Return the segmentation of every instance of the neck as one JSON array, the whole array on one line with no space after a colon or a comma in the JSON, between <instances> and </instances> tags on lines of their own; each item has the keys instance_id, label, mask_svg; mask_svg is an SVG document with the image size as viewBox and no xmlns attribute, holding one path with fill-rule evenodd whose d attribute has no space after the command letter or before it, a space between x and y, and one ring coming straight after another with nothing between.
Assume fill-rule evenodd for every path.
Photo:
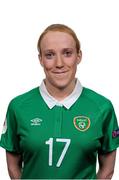
<instances>
[{"instance_id":1,"label":"neck","mask_svg":"<svg viewBox=\"0 0 119 180\"><path fill-rule=\"evenodd\" d=\"M59 88L54 86L50 83L46 80L48 79L45 79L44 83L45 83L47 90L51 96L52 96L59 101L63 100L65 98L71 94L75 87L76 81L76 79L73 79L67 87L63 88Z\"/></svg>"}]
</instances>

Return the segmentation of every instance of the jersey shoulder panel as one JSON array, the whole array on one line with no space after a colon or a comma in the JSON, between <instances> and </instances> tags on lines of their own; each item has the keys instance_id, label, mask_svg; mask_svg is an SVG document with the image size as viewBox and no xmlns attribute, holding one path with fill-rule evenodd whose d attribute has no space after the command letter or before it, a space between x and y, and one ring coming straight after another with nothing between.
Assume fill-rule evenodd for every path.
<instances>
[{"instance_id":1,"label":"jersey shoulder panel","mask_svg":"<svg viewBox=\"0 0 119 180\"><path fill-rule=\"evenodd\" d=\"M38 94L40 97L39 88L40 87L36 87L22 94L15 97L10 101L9 106L10 107L14 107L15 108L21 106L23 103L23 105L27 104L37 98Z\"/></svg>"},{"instance_id":2,"label":"jersey shoulder panel","mask_svg":"<svg viewBox=\"0 0 119 180\"><path fill-rule=\"evenodd\" d=\"M91 102L101 110L102 110L102 107L105 107L107 109L112 109L112 104L110 100L104 96L98 93L91 89L84 87L84 91L83 94L86 99Z\"/></svg>"}]
</instances>

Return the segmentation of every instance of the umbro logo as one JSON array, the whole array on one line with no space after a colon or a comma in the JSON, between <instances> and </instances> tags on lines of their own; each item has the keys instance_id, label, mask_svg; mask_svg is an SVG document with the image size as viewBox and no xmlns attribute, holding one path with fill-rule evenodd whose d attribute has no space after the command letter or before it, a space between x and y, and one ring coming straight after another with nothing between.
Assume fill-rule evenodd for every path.
<instances>
[{"instance_id":1,"label":"umbro logo","mask_svg":"<svg viewBox=\"0 0 119 180\"><path fill-rule=\"evenodd\" d=\"M35 118L29 121L31 121L31 126L36 126L41 125L42 119L38 118Z\"/></svg>"}]
</instances>

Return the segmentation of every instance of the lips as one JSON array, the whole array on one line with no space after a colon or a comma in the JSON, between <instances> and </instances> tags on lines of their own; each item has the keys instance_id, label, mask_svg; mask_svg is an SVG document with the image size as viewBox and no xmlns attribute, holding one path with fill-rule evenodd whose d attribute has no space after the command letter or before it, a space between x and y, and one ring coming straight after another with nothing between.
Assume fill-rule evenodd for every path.
<instances>
[{"instance_id":1,"label":"lips","mask_svg":"<svg viewBox=\"0 0 119 180\"><path fill-rule=\"evenodd\" d=\"M57 71L52 73L56 74L63 74L67 72L68 71Z\"/></svg>"}]
</instances>

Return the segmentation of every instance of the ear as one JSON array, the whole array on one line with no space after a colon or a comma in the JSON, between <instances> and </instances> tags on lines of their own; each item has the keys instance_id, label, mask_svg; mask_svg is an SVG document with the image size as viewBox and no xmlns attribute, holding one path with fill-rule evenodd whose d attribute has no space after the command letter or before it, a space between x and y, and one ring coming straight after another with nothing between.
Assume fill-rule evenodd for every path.
<instances>
[{"instance_id":1,"label":"ear","mask_svg":"<svg viewBox=\"0 0 119 180\"><path fill-rule=\"evenodd\" d=\"M43 66L43 63L42 58L40 54L38 54L38 58L40 62L41 66Z\"/></svg>"},{"instance_id":2,"label":"ear","mask_svg":"<svg viewBox=\"0 0 119 180\"><path fill-rule=\"evenodd\" d=\"M80 50L77 57L77 64L79 64L81 62L82 58L82 51Z\"/></svg>"}]
</instances>

